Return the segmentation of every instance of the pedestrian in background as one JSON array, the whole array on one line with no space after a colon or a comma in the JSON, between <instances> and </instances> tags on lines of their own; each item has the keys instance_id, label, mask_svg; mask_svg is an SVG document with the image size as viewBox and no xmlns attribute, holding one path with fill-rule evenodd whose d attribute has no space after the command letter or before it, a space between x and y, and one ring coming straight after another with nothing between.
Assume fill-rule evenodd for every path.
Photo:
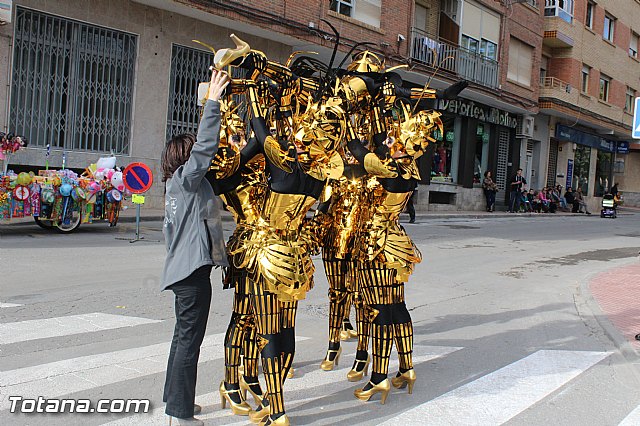
<instances>
[{"instance_id":1,"label":"pedestrian in background","mask_svg":"<svg viewBox=\"0 0 640 426\"><path fill-rule=\"evenodd\" d=\"M588 208L583 196L581 187L578 187L577 191L575 194L575 201L578 205L578 213L586 213L587 215L591 215L591 212L588 211Z\"/></svg>"},{"instance_id":2,"label":"pedestrian in background","mask_svg":"<svg viewBox=\"0 0 640 426\"><path fill-rule=\"evenodd\" d=\"M484 179L482 184L486 200L486 206L487 212L493 212L495 205L495 197L498 189L496 183L492 179L492 175L491 171L487 170L484 174Z\"/></svg>"},{"instance_id":3,"label":"pedestrian in background","mask_svg":"<svg viewBox=\"0 0 640 426\"><path fill-rule=\"evenodd\" d=\"M163 229L167 253L160 290L172 290L175 296L175 307L176 323L170 350L163 396L166 414L176 419L178 425L203 425L202 421L193 417L201 408L194 405L199 354L206 329L212 294L210 276L212 265L228 266L218 206L210 183L204 178L218 149L220 126L220 106L218 101L229 80L225 73L213 71L203 115L198 130L197 138L190 134L177 135L167 143L162 154L161 164L165 186L165 215Z\"/></svg>"},{"instance_id":4,"label":"pedestrian in background","mask_svg":"<svg viewBox=\"0 0 640 426\"><path fill-rule=\"evenodd\" d=\"M527 183L522 174L522 170L520 167L510 182L510 197L509 212L514 213L519 211L521 198L521 193L523 186Z\"/></svg>"},{"instance_id":5,"label":"pedestrian in background","mask_svg":"<svg viewBox=\"0 0 640 426\"><path fill-rule=\"evenodd\" d=\"M407 203L406 210L410 217L410 219L409 223L415 223L415 215L416 217L414 203L415 199L418 189L416 188L413 192Z\"/></svg>"}]
</instances>

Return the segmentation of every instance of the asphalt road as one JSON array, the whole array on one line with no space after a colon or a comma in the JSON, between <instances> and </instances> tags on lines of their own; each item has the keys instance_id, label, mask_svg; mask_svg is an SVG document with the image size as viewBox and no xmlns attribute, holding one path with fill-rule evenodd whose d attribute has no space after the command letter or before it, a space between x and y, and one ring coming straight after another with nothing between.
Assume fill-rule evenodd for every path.
<instances>
[{"instance_id":1,"label":"asphalt road","mask_svg":"<svg viewBox=\"0 0 640 426\"><path fill-rule=\"evenodd\" d=\"M407 302L414 320L417 381L413 395L394 390L385 404L356 401L351 392L360 385L347 382L345 376L353 360L355 343L346 341L339 369L330 373L317 368L326 351L327 321L327 284L321 263L316 259L316 286L300 304L297 329L296 376L284 385L287 410L293 424L520 425L628 425L640 403L640 363L635 355L621 352L590 309L585 283L596 273L635 261L640 250L640 214L626 213L613 220L590 216L540 216L472 219L418 219L418 223L405 226L425 257L406 287ZM142 232L147 241L134 243L115 239L133 237L134 224L120 224L112 230L101 224L84 226L74 235L53 234L28 223L0 227L0 424L31 425L166 424L161 399L167 350L173 328L172 294L158 292L164 253L160 222L143 222ZM228 320L233 292L221 290L219 270L212 273L214 293L205 345L202 352L197 391L206 425L248 424L245 418L231 416L229 410L220 410L216 389L223 377L222 339ZM151 414L10 414L8 396L56 398L151 398Z\"/></svg>"}]
</instances>

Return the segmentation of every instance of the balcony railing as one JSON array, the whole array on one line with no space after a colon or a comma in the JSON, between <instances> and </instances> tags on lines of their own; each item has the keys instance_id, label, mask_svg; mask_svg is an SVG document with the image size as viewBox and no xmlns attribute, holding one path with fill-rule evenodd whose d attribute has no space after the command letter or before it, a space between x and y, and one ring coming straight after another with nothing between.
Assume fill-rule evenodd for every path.
<instances>
[{"instance_id":1,"label":"balcony railing","mask_svg":"<svg viewBox=\"0 0 640 426\"><path fill-rule=\"evenodd\" d=\"M545 77L541 78L540 85L544 88L548 88L559 89L563 90L568 93L571 93L571 85L555 77Z\"/></svg>"},{"instance_id":2,"label":"balcony railing","mask_svg":"<svg viewBox=\"0 0 640 426\"><path fill-rule=\"evenodd\" d=\"M411 33L411 58L416 61L432 67L451 72L457 76L493 89L498 87L499 66L497 61L447 42L437 40L437 38L413 27Z\"/></svg>"}]
</instances>

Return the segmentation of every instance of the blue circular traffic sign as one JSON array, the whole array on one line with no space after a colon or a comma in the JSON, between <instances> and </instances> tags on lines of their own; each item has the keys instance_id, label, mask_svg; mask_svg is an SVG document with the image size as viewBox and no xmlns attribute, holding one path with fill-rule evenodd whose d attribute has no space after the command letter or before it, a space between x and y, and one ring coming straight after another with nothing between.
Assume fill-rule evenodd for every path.
<instances>
[{"instance_id":1,"label":"blue circular traffic sign","mask_svg":"<svg viewBox=\"0 0 640 426\"><path fill-rule=\"evenodd\" d=\"M150 189L153 182L153 176L150 168L145 163L135 162L137 163L132 163L126 167L123 173L123 183L128 190L135 194L143 193Z\"/></svg>"}]
</instances>

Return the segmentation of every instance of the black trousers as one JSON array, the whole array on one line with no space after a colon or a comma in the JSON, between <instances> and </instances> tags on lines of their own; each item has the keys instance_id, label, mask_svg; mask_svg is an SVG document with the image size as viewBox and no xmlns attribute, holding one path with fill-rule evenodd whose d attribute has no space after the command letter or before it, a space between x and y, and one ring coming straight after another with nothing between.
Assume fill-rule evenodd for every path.
<instances>
[{"instance_id":1,"label":"black trousers","mask_svg":"<svg viewBox=\"0 0 640 426\"><path fill-rule=\"evenodd\" d=\"M486 189L484 190L486 201L486 209L489 210L493 210L494 204L495 204L495 200L496 192L492 190L488 190Z\"/></svg>"},{"instance_id":2,"label":"black trousers","mask_svg":"<svg viewBox=\"0 0 640 426\"><path fill-rule=\"evenodd\" d=\"M519 190L515 191L511 191L510 194L510 211L513 212L518 212L520 207L520 204L521 194Z\"/></svg>"},{"instance_id":3,"label":"black trousers","mask_svg":"<svg viewBox=\"0 0 640 426\"><path fill-rule=\"evenodd\" d=\"M168 362L163 398L166 403L165 414L179 418L188 418L193 417L197 374L197 367L200 351L200 347L204 338L209 312L212 292L211 288L210 275L212 266L208 265L200 268L195 271L188 277L168 287L175 293L175 308L176 322Z\"/></svg>"},{"instance_id":4,"label":"black trousers","mask_svg":"<svg viewBox=\"0 0 640 426\"><path fill-rule=\"evenodd\" d=\"M417 191L414 191L408 201L406 208L408 215L409 213L410 219L411 221L415 221L415 215L416 215L415 211L414 202L416 194Z\"/></svg>"}]
</instances>

